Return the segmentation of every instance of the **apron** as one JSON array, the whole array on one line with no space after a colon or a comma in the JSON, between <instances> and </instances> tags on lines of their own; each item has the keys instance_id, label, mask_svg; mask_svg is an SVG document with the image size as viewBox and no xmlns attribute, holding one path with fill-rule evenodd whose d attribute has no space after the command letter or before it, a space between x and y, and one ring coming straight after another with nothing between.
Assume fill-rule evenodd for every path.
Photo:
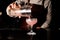
<instances>
[{"instance_id":1,"label":"apron","mask_svg":"<svg viewBox=\"0 0 60 40\"><path fill-rule=\"evenodd\" d=\"M45 10L44 6L40 5L37 5L33 4L32 7L31 12L32 10L31 14L32 18L37 18L37 22L33 27L34 30L36 27L40 27L46 20L47 11L47 7ZM26 22L26 17L22 17L20 20L20 27L19 25L20 29L27 30L28 30L28 25L27 27L28 24Z\"/></svg>"},{"instance_id":2,"label":"apron","mask_svg":"<svg viewBox=\"0 0 60 40\"><path fill-rule=\"evenodd\" d=\"M36 29L36 27L39 27L46 21L47 9L46 7L45 9L43 5L39 5L33 4L31 10L32 11L31 14L32 18L37 18L38 21L37 22L33 27L33 29ZM20 29L24 30L28 30L28 25L27 27L28 24L26 22L26 17L24 17L20 19L20 27L19 25Z\"/></svg>"}]
</instances>

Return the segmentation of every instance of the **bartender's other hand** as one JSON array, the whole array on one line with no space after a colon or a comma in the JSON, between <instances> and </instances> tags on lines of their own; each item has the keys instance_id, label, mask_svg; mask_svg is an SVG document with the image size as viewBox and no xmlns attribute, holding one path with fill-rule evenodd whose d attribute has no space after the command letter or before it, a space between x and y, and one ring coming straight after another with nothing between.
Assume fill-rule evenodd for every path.
<instances>
[{"instance_id":1,"label":"bartender's other hand","mask_svg":"<svg viewBox=\"0 0 60 40\"><path fill-rule=\"evenodd\" d=\"M40 28L41 27L37 27L35 28L39 30Z\"/></svg>"}]
</instances>

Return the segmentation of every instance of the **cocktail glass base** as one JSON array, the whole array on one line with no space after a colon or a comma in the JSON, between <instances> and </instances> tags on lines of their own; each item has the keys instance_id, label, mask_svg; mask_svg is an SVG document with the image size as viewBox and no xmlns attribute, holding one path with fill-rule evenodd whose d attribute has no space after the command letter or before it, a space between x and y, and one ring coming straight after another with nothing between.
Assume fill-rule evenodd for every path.
<instances>
[{"instance_id":1,"label":"cocktail glass base","mask_svg":"<svg viewBox=\"0 0 60 40\"><path fill-rule=\"evenodd\" d=\"M27 35L36 35L36 33L34 32L28 32Z\"/></svg>"}]
</instances>

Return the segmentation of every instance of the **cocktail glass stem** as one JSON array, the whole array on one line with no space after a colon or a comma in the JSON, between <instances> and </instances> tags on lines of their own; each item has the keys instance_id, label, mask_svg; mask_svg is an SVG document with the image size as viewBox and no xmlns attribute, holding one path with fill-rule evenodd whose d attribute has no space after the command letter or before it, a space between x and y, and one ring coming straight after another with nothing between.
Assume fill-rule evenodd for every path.
<instances>
[{"instance_id":1,"label":"cocktail glass stem","mask_svg":"<svg viewBox=\"0 0 60 40\"><path fill-rule=\"evenodd\" d=\"M32 25L31 28L30 32L33 32L32 26L33 27Z\"/></svg>"}]
</instances>

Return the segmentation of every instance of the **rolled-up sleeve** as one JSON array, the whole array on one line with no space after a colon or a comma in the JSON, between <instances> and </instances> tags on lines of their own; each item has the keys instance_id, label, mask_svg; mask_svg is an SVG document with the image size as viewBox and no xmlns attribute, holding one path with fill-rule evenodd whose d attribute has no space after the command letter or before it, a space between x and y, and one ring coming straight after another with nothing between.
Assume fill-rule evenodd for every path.
<instances>
[{"instance_id":1,"label":"rolled-up sleeve","mask_svg":"<svg viewBox=\"0 0 60 40\"><path fill-rule=\"evenodd\" d=\"M42 5L42 0L30 0L30 3L33 4Z\"/></svg>"}]
</instances>

